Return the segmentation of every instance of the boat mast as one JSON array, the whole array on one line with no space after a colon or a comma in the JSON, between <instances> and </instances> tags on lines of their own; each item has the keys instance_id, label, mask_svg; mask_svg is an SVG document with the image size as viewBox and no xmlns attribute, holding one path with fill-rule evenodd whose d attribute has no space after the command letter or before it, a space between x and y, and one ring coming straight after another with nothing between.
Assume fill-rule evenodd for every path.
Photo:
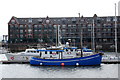
<instances>
[{"instance_id":1,"label":"boat mast","mask_svg":"<svg viewBox=\"0 0 120 80\"><path fill-rule=\"evenodd\" d=\"M60 25L57 25L56 28L56 46L60 46L60 32L59 34L60 30L59 32L60 28L59 30Z\"/></svg>"},{"instance_id":2,"label":"boat mast","mask_svg":"<svg viewBox=\"0 0 120 80\"><path fill-rule=\"evenodd\" d=\"M80 13L78 13L79 15L79 23L81 31L80 32L80 39L81 51L81 57L83 57L83 53L82 48L83 47L82 42L82 26L80 24Z\"/></svg>"},{"instance_id":3,"label":"boat mast","mask_svg":"<svg viewBox=\"0 0 120 80\"><path fill-rule=\"evenodd\" d=\"M58 29L58 24L56 27L56 46L58 46L58 34L59 36Z\"/></svg>"},{"instance_id":4,"label":"boat mast","mask_svg":"<svg viewBox=\"0 0 120 80\"><path fill-rule=\"evenodd\" d=\"M117 51L117 23L116 10L116 2L115 4L115 49L116 55L116 57L118 52Z\"/></svg>"},{"instance_id":5,"label":"boat mast","mask_svg":"<svg viewBox=\"0 0 120 80\"><path fill-rule=\"evenodd\" d=\"M60 36L59 31L60 33L59 29L59 25L57 26L58 28L58 46L60 46Z\"/></svg>"},{"instance_id":6,"label":"boat mast","mask_svg":"<svg viewBox=\"0 0 120 80\"><path fill-rule=\"evenodd\" d=\"M95 52L95 45L94 36L95 38L94 29L94 17L93 20L93 25L92 34L93 32L92 36L93 34L92 38L93 36L92 40L92 44L93 52Z\"/></svg>"}]
</instances>

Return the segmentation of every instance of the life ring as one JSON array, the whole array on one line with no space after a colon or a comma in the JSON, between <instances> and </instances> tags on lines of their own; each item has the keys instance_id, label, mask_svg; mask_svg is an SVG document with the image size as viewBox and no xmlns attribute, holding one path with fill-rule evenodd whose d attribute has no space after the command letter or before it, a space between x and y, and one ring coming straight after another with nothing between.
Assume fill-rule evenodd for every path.
<instances>
[{"instance_id":1,"label":"life ring","mask_svg":"<svg viewBox=\"0 0 120 80\"><path fill-rule=\"evenodd\" d=\"M67 54L71 54L71 52L67 52Z\"/></svg>"},{"instance_id":2,"label":"life ring","mask_svg":"<svg viewBox=\"0 0 120 80\"><path fill-rule=\"evenodd\" d=\"M56 55L56 53L52 53L52 55Z\"/></svg>"},{"instance_id":3,"label":"life ring","mask_svg":"<svg viewBox=\"0 0 120 80\"><path fill-rule=\"evenodd\" d=\"M9 59L14 60L14 56Z\"/></svg>"}]
</instances>

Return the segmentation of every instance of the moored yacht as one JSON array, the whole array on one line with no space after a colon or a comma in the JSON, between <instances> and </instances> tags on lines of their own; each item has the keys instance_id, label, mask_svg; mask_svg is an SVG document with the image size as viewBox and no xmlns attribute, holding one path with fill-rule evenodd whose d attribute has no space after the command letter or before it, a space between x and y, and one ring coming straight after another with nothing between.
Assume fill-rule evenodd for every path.
<instances>
[{"instance_id":1,"label":"moored yacht","mask_svg":"<svg viewBox=\"0 0 120 80\"><path fill-rule=\"evenodd\" d=\"M31 49L27 49L23 52L13 53L5 53L6 57L7 57L8 61L28 61L32 58L31 57L35 56L39 56L40 55L39 51L36 51L38 50L33 48ZM41 50L45 50L45 48L41 48Z\"/></svg>"},{"instance_id":2,"label":"moored yacht","mask_svg":"<svg viewBox=\"0 0 120 80\"><path fill-rule=\"evenodd\" d=\"M53 65L60 66L66 66L71 65L73 66L78 65L76 66L81 65L85 66L88 65L99 65L101 64L102 54L103 53L92 54L90 55L89 53L89 56L84 55L84 52L82 54L80 49L78 49L75 47L65 47L62 49L56 49L42 50L38 49L37 51L39 51L40 55L41 56L35 56L30 59L30 64L33 65L42 65L47 66L45 65L49 66ZM82 57L81 54L83 55ZM83 50L81 51L85 51Z\"/></svg>"}]
</instances>

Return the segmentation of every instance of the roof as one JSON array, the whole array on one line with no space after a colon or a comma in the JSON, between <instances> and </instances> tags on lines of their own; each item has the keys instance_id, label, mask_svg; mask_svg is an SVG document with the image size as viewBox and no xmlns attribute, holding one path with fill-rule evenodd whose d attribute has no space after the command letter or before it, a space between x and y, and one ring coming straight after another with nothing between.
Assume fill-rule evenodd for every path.
<instances>
[{"instance_id":1,"label":"roof","mask_svg":"<svg viewBox=\"0 0 120 80\"><path fill-rule=\"evenodd\" d=\"M24 24L22 25L29 24L47 24L46 21L47 20L49 20L49 23L52 24L77 24L79 21L80 20L79 17L49 17L51 18L48 17L44 18L46 17L42 18L22 18L12 17L12 19L17 20L15 21L19 24ZM10 22L9 21L9 23L10 23Z\"/></svg>"},{"instance_id":2,"label":"roof","mask_svg":"<svg viewBox=\"0 0 120 80\"><path fill-rule=\"evenodd\" d=\"M80 20L80 19L84 19L84 21L89 22L88 19L92 20L94 18L92 17L83 17L83 16L79 18L80 17L49 17L51 18L47 17L49 16L45 17L31 18L32 17L28 18L18 18L13 16L11 20L13 19L19 24L24 24L22 25L29 24L48 24L46 23L48 19L49 24L78 24ZM104 17L98 17L99 18L104 18L113 17L115 16L108 16ZM97 17L97 16L95 13L94 17ZM119 16L118 15L118 17L119 17ZM90 20L90 22L91 22L91 21ZM10 22L9 21L9 23L10 23Z\"/></svg>"}]
</instances>

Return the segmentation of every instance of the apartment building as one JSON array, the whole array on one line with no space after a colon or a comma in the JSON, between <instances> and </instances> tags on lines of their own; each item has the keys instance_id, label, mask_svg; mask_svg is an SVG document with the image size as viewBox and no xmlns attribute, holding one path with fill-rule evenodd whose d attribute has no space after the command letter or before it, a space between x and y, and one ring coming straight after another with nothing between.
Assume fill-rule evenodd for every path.
<instances>
[{"instance_id":1,"label":"apartment building","mask_svg":"<svg viewBox=\"0 0 120 80\"><path fill-rule=\"evenodd\" d=\"M92 48L93 30L93 20L94 22L94 34L95 34L94 38L95 42L95 46L96 50L114 51L115 45L115 20L114 16L112 16L98 17L96 14L92 17L82 17L84 16L78 17L49 17L31 18L18 18L13 16L10 20L8 24L8 39L9 47L10 47L12 51L14 46L14 49L22 50L28 47L29 44L29 46L41 44L39 45L46 45L50 46L51 45L55 45L56 41L57 26L58 27L60 27L59 36L62 44L64 44L69 41L71 46L74 46L81 47L80 44L81 34L82 32L82 43L84 47ZM117 38L118 44L120 44L120 16L117 16ZM120 50L120 46L118 45L118 50Z\"/></svg>"}]
</instances>

